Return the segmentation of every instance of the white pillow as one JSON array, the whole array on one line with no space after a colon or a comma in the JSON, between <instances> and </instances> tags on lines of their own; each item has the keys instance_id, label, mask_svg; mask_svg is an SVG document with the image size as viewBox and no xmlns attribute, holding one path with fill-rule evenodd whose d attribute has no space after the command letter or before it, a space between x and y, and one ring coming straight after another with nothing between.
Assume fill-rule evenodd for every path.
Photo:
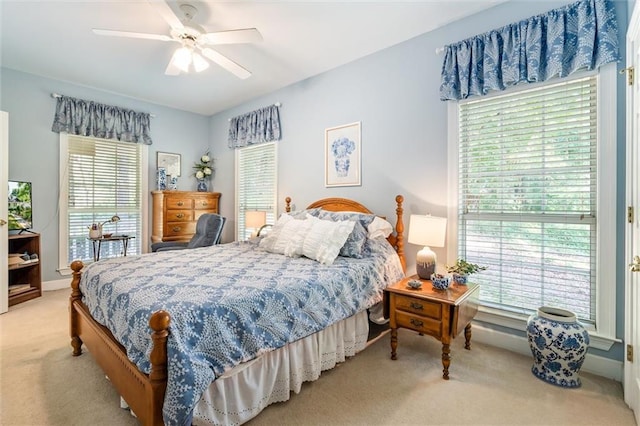
<instances>
[{"instance_id":1,"label":"white pillow","mask_svg":"<svg viewBox=\"0 0 640 426\"><path fill-rule=\"evenodd\" d=\"M302 246L302 255L315 260L325 265L331 265L339 254L340 250L353 230L355 223L354 221L337 221L321 220L315 217L308 215L306 221L309 221L311 225L304 239Z\"/></svg>"},{"instance_id":2,"label":"white pillow","mask_svg":"<svg viewBox=\"0 0 640 426\"><path fill-rule=\"evenodd\" d=\"M283 213L274 225L271 231L260 241L259 246L269 252L275 253L284 254L284 247L281 243L276 250L276 245L285 226L288 223L295 220L290 214Z\"/></svg>"},{"instance_id":3,"label":"white pillow","mask_svg":"<svg viewBox=\"0 0 640 426\"><path fill-rule=\"evenodd\" d=\"M368 234L368 238L373 239L382 237L385 238L389 237L393 231L393 226L389 222L384 219L380 217L376 216L374 220L367 227Z\"/></svg>"},{"instance_id":4,"label":"white pillow","mask_svg":"<svg viewBox=\"0 0 640 426\"><path fill-rule=\"evenodd\" d=\"M282 244L284 246L284 250L283 254L289 257L299 257L303 255L303 244L308 233L312 225L312 222L308 218L303 220L294 220L286 223L282 234L276 246L278 250ZM308 214L307 217L311 217ZM280 241L281 239L285 241Z\"/></svg>"}]
</instances>

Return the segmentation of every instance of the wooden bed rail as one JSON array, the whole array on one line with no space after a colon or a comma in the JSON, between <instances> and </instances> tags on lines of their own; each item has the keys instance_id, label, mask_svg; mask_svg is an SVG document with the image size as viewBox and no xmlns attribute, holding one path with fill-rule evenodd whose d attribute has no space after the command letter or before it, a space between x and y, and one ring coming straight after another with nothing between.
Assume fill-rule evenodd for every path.
<instances>
[{"instance_id":1,"label":"wooden bed rail","mask_svg":"<svg viewBox=\"0 0 640 426\"><path fill-rule=\"evenodd\" d=\"M93 320L86 305L81 301L82 295L79 287L83 265L82 261L74 261L71 265L73 275L71 284L72 290L70 298L70 334L74 357L82 354L82 344L84 343L111 382L143 425L164 425L162 411L167 381L167 339L169 334L170 314L162 310L153 313L149 320L149 325L152 330L151 337L153 341L150 357L151 369L149 375L143 373L127 358L125 348L118 343L110 331Z\"/></svg>"}]
</instances>

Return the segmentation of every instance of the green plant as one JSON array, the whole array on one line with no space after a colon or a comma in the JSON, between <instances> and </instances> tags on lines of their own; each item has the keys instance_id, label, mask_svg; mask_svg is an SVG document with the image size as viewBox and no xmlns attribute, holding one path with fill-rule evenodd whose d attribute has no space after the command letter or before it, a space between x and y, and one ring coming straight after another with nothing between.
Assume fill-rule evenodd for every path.
<instances>
[{"instance_id":1,"label":"green plant","mask_svg":"<svg viewBox=\"0 0 640 426\"><path fill-rule=\"evenodd\" d=\"M446 267L448 272L461 275L467 275L479 272L487 269L487 266L481 266L477 264L470 263L463 259L457 259L454 265L449 266L448 264Z\"/></svg>"}]
</instances>

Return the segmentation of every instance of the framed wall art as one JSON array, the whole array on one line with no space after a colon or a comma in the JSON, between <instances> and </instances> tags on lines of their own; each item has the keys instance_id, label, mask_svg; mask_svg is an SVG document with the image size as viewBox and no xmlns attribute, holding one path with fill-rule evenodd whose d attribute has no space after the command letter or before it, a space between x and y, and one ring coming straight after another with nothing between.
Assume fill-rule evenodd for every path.
<instances>
[{"instance_id":1,"label":"framed wall art","mask_svg":"<svg viewBox=\"0 0 640 426\"><path fill-rule=\"evenodd\" d=\"M157 169L164 168L166 172L166 175L175 176L181 176L181 156L180 154L161 152L157 152Z\"/></svg>"},{"instance_id":2,"label":"framed wall art","mask_svg":"<svg viewBox=\"0 0 640 426\"><path fill-rule=\"evenodd\" d=\"M357 186L361 185L361 122L357 122L335 127L325 129L325 187L351 186Z\"/></svg>"}]
</instances>

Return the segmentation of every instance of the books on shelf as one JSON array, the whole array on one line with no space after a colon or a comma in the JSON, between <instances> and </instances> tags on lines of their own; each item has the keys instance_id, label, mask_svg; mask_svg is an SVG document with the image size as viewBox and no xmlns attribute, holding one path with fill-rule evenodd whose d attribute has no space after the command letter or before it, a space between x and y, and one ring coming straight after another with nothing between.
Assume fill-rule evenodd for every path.
<instances>
[{"instance_id":1,"label":"books on shelf","mask_svg":"<svg viewBox=\"0 0 640 426\"><path fill-rule=\"evenodd\" d=\"M10 253L8 259L8 265L9 267L17 265L23 265L32 263L36 263L40 260L37 257L24 260L25 254L17 253Z\"/></svg>"},{"instance_id":2,"label":"books on shelf","mask_svg":"<svg viewBox=\"0 0 640 426\"><path fill-rule=\"evenodd\" d=\"M14 295L22 293L30 290L31 288L30 284L26 283L28 284L15 284L9 285L9 295Z\"/></svg>"}]
</instances>

